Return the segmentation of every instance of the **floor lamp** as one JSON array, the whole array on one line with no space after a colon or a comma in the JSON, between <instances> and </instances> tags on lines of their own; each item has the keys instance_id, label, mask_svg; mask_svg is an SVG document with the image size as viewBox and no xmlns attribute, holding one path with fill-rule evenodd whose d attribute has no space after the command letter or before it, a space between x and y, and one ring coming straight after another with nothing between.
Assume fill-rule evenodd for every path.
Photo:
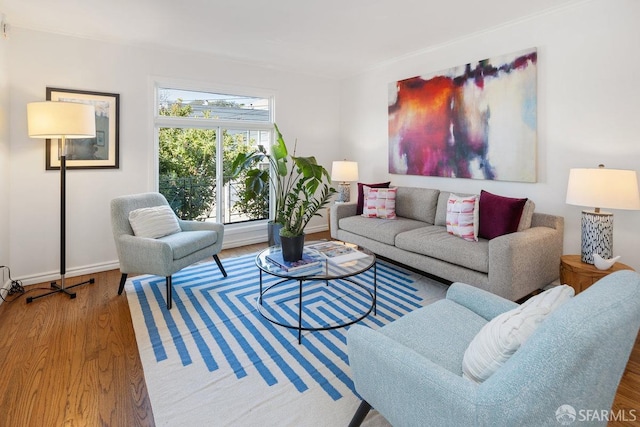
<instances>
[{"instance_id":1,"label":"floor lamp","mask_svg":"<svg viewBox=\"0 0 640 427\"><path fill-rule=\"evenodd\" d=\"M593 254L596 253L604 259L609 259L613 257L613 213L600 211L600 208L629 210L640 210L640 198L636 170L605 169L603 164L597 168L585 169L570 169L566 199L566 204L595 207L593 211L583 210L581 224L581 259L583 263L594 264Z\"/></svg>"},{"instance_id":2,"label":"floor lamp","mask_svg":"<svg viewBox=\"0 0 640 427\"><path fill-rule=\"evenodd\" d=\"M75 293L68 290L81 285L95 282L93 278L69 287L65 287L66 261L66 156L66 139L90 138L95 137L95 110L93 105L65 102L46 101L27 104L28 128L28 135L32 138L61 139L60 150L60 285L52 281L51 286L54 290L44 294L27 298L26 302L30 303L35 299L58 293L64 293L72 299L76 297Z\"/></svg>"}]
</instances>

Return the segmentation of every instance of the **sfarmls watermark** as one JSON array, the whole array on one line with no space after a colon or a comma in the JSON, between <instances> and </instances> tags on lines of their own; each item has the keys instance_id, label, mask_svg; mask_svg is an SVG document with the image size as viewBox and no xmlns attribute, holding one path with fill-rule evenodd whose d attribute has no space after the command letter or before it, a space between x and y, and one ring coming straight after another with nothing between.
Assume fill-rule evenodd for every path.
<instances>
[{"instance_id":1,"label":"sfarmls watermark","mask_svg":"<svg viewBox=\"0 0 640 427\"><path fill-rule=\"evenodd\" d=\"M583 409L576 410L575 408L570 405L566 404L561 406L555 411L556 419L560 425L567 426L573 424L574 422L593 421L618 421L635 422L638 418L638 414L636 409L626 410L605 410Z\"/></svg>"}]
</instances>

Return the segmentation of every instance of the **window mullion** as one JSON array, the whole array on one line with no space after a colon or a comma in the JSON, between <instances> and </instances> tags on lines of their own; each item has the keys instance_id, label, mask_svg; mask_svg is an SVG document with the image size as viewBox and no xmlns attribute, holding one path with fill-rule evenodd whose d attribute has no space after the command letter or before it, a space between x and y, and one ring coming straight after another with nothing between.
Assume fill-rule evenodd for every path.
<instances>
[{"instance_id":1,"label":"window mullion","mask_svg":"<svg viewBox=\"0 0 640 427\"><path fill-rule=\"evenodd\" d=\"M216 217L219 222L225 223L225 217L228 213L226 211L224 178L223 149L223 144L224 140L223 135L223 128L219 126L216 131L216 205Z\"/></svg>"}]
</instances>

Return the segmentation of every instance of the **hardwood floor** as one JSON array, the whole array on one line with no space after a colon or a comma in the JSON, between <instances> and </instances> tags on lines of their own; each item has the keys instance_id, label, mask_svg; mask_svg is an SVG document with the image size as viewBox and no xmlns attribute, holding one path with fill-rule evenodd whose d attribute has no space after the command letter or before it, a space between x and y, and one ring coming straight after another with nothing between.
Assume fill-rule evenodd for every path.
<instances>
[{"instance_id":1,"label":"hardwood floor","mask_svg":"<svg viewBox=\"0 0 640 427\"><path fill-rule=\"evenodd\" d=\"M24 295L14 302L0 304L0 363L3 368L0 384L0 427L49 426L155 426L132 325L126 295L118 296L119 271L115 270L91 275L97 282L77 288L77 298L72 300L62 295L54 295L26 304ZM613 410L623 409L637 418L636 422L610 422L609 426L640 426L640 340L639 336L619 387ZM267 246L258 244L223 251L220 255L222 259L252 253ZM86 280L87 276L67 279L67 286ZM49 283L28 288L30 297L40 292L30 289L48 287ZM308 236L314 238L328 238L327 233Z\"/></svg>"}]
</instances>

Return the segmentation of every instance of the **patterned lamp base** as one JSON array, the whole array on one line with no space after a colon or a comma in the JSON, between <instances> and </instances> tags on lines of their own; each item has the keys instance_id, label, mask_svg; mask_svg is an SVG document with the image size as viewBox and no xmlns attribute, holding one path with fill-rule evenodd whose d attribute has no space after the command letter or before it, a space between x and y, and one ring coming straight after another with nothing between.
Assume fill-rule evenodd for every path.
<instances>
[{"instance_id":1,"label":"patterned lamp base","mask_svg":"<svg viewBox=\"0 0 640 427\"><path fill-rule=\"evenodd\" d=\"M337 193L337 197L336 202L339 203L346 203L350 201L350 194L351 192L350 187L350 183L346 182L342 182L338 184Z\"/></svg>"},{"instance_id":2,"label":"patterned lamp base","mask_svg":"<svg viewBox=\"0 0 640 427\"><path fill-rule=\"evenodd\" d=\"M594 264L593 252L599 254L602 258L606 260L613 257L613 214L609 213L598 213L591 211L582 211L582 219L581 223L582 231L581 261L590 264Z\"/></svg>"}]
</instances>

